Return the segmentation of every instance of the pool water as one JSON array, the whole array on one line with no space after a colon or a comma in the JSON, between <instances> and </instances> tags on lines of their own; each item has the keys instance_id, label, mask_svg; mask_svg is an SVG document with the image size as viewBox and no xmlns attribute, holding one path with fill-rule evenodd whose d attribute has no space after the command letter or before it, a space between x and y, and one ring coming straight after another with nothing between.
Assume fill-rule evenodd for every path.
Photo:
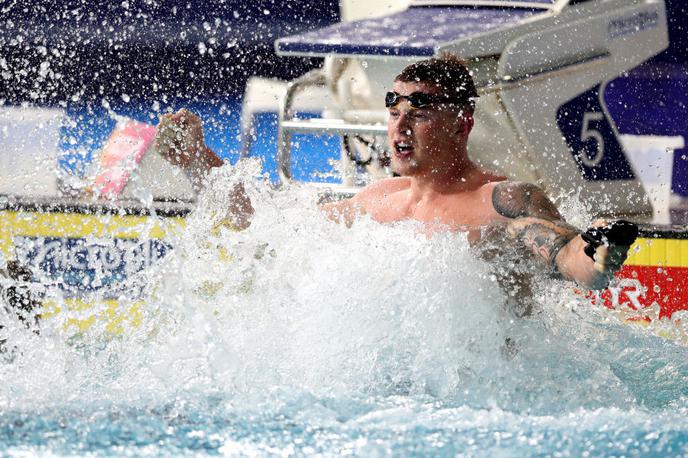
<instances>
[{"instance_id":1,"label":"pool water","mask_svg":"<svg viewBox=\"0 0 688 458\"><path fill-rule=\"evenodd\" d=\"M145 298L141 324L113 337L97 326L82 334L64 329L60 318L42 322L39 336L10 323L6 331L15 351L0 366L0 454L11 456L197 456L386 455L449 456L674 456L688 454L688 349L620 322L583 300L565 283L541 276L536 294L537 310L530 318L515 318L495 282L492 267L475 256L464 236L439 232L429 239L422 227L412 223L384 226L362 218L349 228L327 221L316 207L313 192L295 186L275 191L257 163L249 161L218 170L171 254L145 271ZM257 211L248 231L210 231L221 217L231 188L242 179ZM507 338L516 343L510 352L505 348Z\"/></svg>"},{"instance_id":2,"label":"pool water","mask_svg":"<svg viewBox=\"0 0 688 458\"><path fill-rule=\"evenodd\" d=\"M232 456L351 455L384 456L388 455L453 456L458 454L474 456L678 456L685 453L685 413L667 414L613 409L581 410L561 416L537 416L517 414L497 409L480 409L422 398L400 397L331 400L311 397L282 401L282 407L263 407L261 412L239 412L226 398L209 396L199 399L173 400L166 404L137 407L112 405L99 407L36 411L31 414L15 413L3 416L3 452L10 455L146 455L221 455Z\"/></svg>"}]
</instances>

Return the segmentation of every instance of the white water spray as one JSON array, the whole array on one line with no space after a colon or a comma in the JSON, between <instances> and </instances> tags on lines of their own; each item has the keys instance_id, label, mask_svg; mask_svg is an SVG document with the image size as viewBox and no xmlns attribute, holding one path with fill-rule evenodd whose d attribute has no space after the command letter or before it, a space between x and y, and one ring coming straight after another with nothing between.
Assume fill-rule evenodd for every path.
<instances>
[{"instance_id":1,"label":"white water spray","mask_svg":"<svg viewBox=\"0 0 688 458\"><path fill-rule=\"evenodd\" d=\"M680 399L688 370L683 362L661 352L662 341L635 335L577 297L566 282L543 279L537 293L538 311L533 317L517 319L505 309L505 299L487 263L476 258L463 234L438 234L429 239L419 225L410 222L383 226L363 217L350 228L330 222L317 208L314 192L301 188L274 189L256 177L260 167L253 161L217 171L170 255L147 271L147 297L142 324L117 337L106 336L101 328L66 341L57 326L46 323L41 336L24 336L16 362L4 365L0 403L3 407L26 408L72 402L140 402L140 398L161 401L192 394L218 393L243 407L306 394L322 398L349 398L398 396L427 397L482 407L551 412L586 407L634 405L638 402L662 404ZM232 188L242 180L256 210L251 226L245 231L213 230L224 214ZM639 377L664 388L658 395L629 381ZM657 356L638 366L630 355L635 351ZM670 374L655 376L647 367L672 366ZM515 355L508 356L504 349L507 337L517 344Z\"/></svg>"}]
</instances>

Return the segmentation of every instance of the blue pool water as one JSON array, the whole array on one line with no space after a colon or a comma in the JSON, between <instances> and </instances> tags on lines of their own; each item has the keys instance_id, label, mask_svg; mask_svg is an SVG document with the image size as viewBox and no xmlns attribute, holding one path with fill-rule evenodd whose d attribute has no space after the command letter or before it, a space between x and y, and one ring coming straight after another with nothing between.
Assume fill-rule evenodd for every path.
<instances>
[{"instance_id":1,"label":"blue pool water","mask_svg":"<svg viewBox=\"0 0 688 458\"><path fill-rule=\"evenodd\" d=\"M404 397L339 400L305 398L292 400L282 408L271 411L239 413L222 397L208 397L200 399L175 400L162 405L140 407L106 406L89 410L74 409L3 415L3 452L19 455L23 452L63 455L124 456L165 455L169 456L212 455L238 456L345 455L385 456L390 455L447 456L463 455L478 456L677 456L685 453L686 432L681 430L682 415L649 414L645 412L611 410L579 411L563 417L523 416L495 409L483 410L425 399L409 399ZM340 412L342 404L346 404L345 413Z\"/></svg>"}]
</instances>

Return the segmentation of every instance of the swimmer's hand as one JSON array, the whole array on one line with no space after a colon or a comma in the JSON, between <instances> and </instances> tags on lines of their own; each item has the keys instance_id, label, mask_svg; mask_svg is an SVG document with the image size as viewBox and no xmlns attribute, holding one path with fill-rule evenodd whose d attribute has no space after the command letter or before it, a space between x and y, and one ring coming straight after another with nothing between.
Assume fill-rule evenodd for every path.
<instances>
[{"instance_id":1,"label":"swimmer's hand","mask_svg":"<svg viewBox=\"0 0 688 458\"><path fill-rule=\"evenodd\" d=\"M157 127L157 133L155 141L155 147L159 154L169 162L182 168L188 176L196 190L200 190L204 179L210 169L224 165L222 160L205 144L201 119L189 110L181 109L177 113L163 115Z\"/></svg>"},{"instance_id":2,"label":"swimmer's hand","mask_svg":"<svg viewBox=\"0 0 688 458\"><path fill-rule=\"evenodd\" d=\"M595 287L605 287L614 275L621 267L627 258L629 249L638 236L639 232L637 225L627 221L619 220L611 223L599 222L580 235L585 242L584 253L594 262L594 268L599 274L595 280Z\"/></svg>"},{"instance_id":3,"label":"swimmer's hand","mask_svg":"<svg viewBox=\"0 0 688 458\"><path fill-rule=\"evenodd\" d=\"M160 120L155 142L156 149L161 156L171 163L182 168L191 182L196 192L200 191L206 182L205 178L210 170L215 167L221 167L224 163L205 143L201 119L197 115L186 109L181 109L177 113L163 115ZM254 209L242 183L238 183L233 189L225 217L234 229L241 230L247 228L250 224Z\"/></svg>"}]
</instances>

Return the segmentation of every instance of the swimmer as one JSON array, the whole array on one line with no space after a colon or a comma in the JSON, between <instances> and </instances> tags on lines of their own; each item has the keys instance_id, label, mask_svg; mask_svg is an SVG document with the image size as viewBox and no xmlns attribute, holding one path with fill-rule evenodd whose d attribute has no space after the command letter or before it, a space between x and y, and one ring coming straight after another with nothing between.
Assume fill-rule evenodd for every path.
<instances>
[{"instance_id":1,"label":"swimmer","mask_svg":"<svg viewBox=\"0 0 688 458\"><path fill-rule=\"evenodd\" d=\"M533 184L508 181L504 176L480 167L468 158L467 141L474 123L473 114L477 93L471 75L461 60L451 54L410 64L395 79L392 91L386 93L385 102L389 113L388 130L392 169L399 176L378 181L365 187L352 198L323 205L323 209L330 219L351 225L358 216L367 215L382 224L412 219L425 223L429 231L438 230L465 231L474 245L493 245L489 241L507 242L551 269L552 273L591 289L604 289L626 259L628 250L637 235L637 227L629 222L609 225L601 221L585 233L565 222L555 206L540 188ZM207 171L224 163L205 145L200 119L186 109L161 117L157 149L167 160L184 168L197 189L201 187ZM229 216L237 227L248 227L253 209L242 188L237 186ZM527 293L528 285L512 279L512 287Z\"/></svg>"}]
</instances>

